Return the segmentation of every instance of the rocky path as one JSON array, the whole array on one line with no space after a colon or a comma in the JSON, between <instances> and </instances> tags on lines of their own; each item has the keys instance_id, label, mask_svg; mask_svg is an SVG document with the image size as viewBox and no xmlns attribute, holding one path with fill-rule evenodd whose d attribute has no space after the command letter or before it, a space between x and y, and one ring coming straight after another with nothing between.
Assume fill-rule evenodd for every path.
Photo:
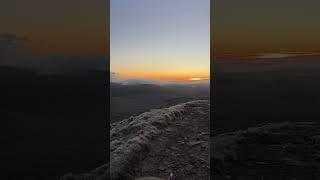
<instances>
[{"instance_id":1,"label":"rocky path","mask_svg":"<svg viewBox=\"0 0 320 180\"><path fill-rule=\"evenodd\" d=\"M210 136L210 105L209 101L205 101L196 105L192 104L188 104L185 108L185 111L181 119L175 122L171 125L158 137L153 140L149 147L149 150L145 157L135 168L135 177L150 176L159 177L165 179L172 175L172 180L208 180L210 172L209 140Z\"/></svg>"},{"instance_id":2,"label":"rocky path","mask_svg":"<svg viewBox=\"0 0 320 180\"><path fill-rule=\"evenodd\" d=\"M210 160L209 151L210 125L210 102L206 100L196 100L161 109L153 109L147 112L111 124L110 137L110 162L87 173L81 174L74 174L70 173L63 176L60 180L130 180L142 177L156 177L164 179L177 180L208 180L210 172L209 164Z\"/></svg>"}]
</instances>

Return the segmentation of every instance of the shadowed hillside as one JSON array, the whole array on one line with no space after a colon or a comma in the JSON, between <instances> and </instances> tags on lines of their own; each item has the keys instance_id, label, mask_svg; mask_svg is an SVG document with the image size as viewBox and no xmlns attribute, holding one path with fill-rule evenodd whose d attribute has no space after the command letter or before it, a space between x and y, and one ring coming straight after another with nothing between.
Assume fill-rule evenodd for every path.
<instances>
[{"instance_id":1,"label":"shadowed hillside","mask_svg":"<svg viewBox=\"0 0 320 180\"><path fill-rule=\"evenodd\" d=\"M89 173L80 175L75 175L69 174L64 176L63 179L98 179L105 180L109 179L116 180L130 180L136 177L147 176L157 176L163 178L167 178L172 172L174 179L208 180L209 174L209 113L210 105L208 100L199 100L197 101L192 101L161 109L155 109L111 124L110 139L110 165L109 163L96 169Z\"/></svg>"},{"instance_id":2,"label":"shadowed hillside","mask_svg":"<svg viewBox=\"0 0 320 180\"><path fill-rule=\"evenodd\" d=\"M271 179L275 180L286 179L318 179L319 175L319 142L318 144L320 114L318 109L320 105L319 86L320 75L319 70L320 65L318 55L308 57L292 57L276 59L240 60L217 61L216 65L217 69L214 89L215 108L214 119L211 128L213 129L211 159L213 163L214 179L242 179L246 180L261 179Z\"/></svg>"},{"instance_id":3,"label":"shadowed hillside","mask_svg":"<svg viewBox=\"0 0 320 180\"><path fill-rule=\"evenodd\" d=\"M106 111L107 106L106 97L106 88L104 82L104 71L91 71L77 75L65 74L56 74L40 75L30 70L3 66L0 69L0 80L1 84L0 93L0 118L2 122L1 129L1 142L6 145L4 151L1 156L5 174L1 174L4 179L56 179L63 174L71 171L80 173L85 172L104 163L106 155L104 150L106 138L105 131L106 127L105 123L107 118Z\"/></svg>"},{"instance_id":4,"label":"shadowed hillside","mask_svg":"<svg viewBox=\"0 0 320 180\"><path fill-rule=\"evenodd\" d=\"M320 74L319 70L320 64L318 60L319 57L299 58L295 58L268 60L260 60L263 62L254 62L245 61L225 62L219 61L216 63L217 69L215 82L214 95L216 107L215 108L215 127L211 127L223 131L236 130L240 128L245 128L263 123L267 123L289 121L319 121L320 115L318 108L320 105L320 95L319 97L320 86L319 82L320 78Z\"/></svg>"},{"instance_id":5,"label":"shadowed hillside","mask_svg":"<svg viewBox=\"0 0 320 180\"><path fill-rule=\"evenodd\" d=\"M132 115L137 115L151 109L158 108L162 108L189 101L199 99L209 99L210 89L208 84L198 85L162 85L146 84L124 85L116 83L111 83L110 88L110 106L111 120L112 122L127 118Z\"/></svg>"},{"instance_id":6,"label":"shadowed hillside","mask_svg":"<svg viewBox=\"0 0 320 180\"><path fill-rule=\"evenodd\" d=\"M320 170L320 140L319 123L309 122L298 122L292 123L286 122L284 123L276 123L263 125L229 133L225 133L214 136L211 141L211 158L213 174L213 178L219 180L230 179L234 178L237 179L241 178L246 180L257 179L272 179L276 180L287 179L318 179Z\"/></svg>"}]
</instances>

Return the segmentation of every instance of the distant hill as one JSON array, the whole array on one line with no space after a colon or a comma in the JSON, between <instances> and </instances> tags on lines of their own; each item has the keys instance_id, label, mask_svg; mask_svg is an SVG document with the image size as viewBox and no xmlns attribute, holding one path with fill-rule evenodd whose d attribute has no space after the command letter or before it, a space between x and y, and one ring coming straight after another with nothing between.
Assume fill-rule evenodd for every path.
<instances>
[{"instance_id":1,"label":"distant hill","mask_svg":"<svg viewBox=\"0 0 320 180\"><path fill-rule=\"evenodd\" d=\"M197 99L209 99L210 91L209 85L206 86L202 85L185 85L177 84L163 85L145 84L125 85L117 83L111 83L110 88L110 101L111 121L117 121L128 117L132 115L136 115L143 112L156 108L160 108Z\"/></svg>"}]
</instances>

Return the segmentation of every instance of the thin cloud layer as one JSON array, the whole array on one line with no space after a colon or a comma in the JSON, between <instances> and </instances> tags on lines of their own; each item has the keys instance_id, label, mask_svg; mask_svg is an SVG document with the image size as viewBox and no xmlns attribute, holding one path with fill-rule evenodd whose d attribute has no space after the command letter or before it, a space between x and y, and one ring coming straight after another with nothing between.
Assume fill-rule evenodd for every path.
<instances>
[{"instance_id":1,"label":"thin cloud layer","mask_svg":"<svg viewBox=\"0 0 320 180\"><path fill-rule=\"evenodd\" d=\"M108 59L108 55L70 55L48 54L39 54L32 51L31 46L32 41L25 37L21 37L15 34L7 33L0 33L0 66L12 66L22 68L26 68L34 70L40 73L47 73L51 74L60 73L80 73L92 70L106 70Z\"/></svg>"},{"instance_id":2,"label":"thin cloud layer","mask_svg":"<svg viewBox=\"0 0 320 180\"><path fill-rule=\"evenodd\" d=\"M141 78L128 78L124 77L119 74L115 72L111 72L110 75L110 82L115 83L119 83L125 85L145 84L166 85L172 85L177 84L181 85L192 84L210 84L210 80L207 78L197 79L193 79L182 81L173 81L157 80Z\"/></svg>"}]
</instances>

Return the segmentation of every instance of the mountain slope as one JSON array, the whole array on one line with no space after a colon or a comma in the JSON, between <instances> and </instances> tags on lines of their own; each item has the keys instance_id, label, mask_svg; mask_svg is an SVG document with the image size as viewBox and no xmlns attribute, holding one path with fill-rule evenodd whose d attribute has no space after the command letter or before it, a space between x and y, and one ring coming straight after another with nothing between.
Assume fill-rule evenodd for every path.
<instances>
[{"instance_id":1,"label":"mountain slope","mask_svg":"<svg viewBox=\"0 0 320 180\"><path fill-rule=\"evenodd\" d=\"M154 159L149 157L155 155L159 158L166 156L166 159L176 163L172 169L175 170L174 175L180 175L184 172L187 173L183 163L188 163L195 168L194 172L198 172L198 176L187 174L190 178L185 179L199 179L199 177L204 177L208 178L209 170L208 168L209 164L209 101L205 100L198 100L176 105L168 108L156 109L111 124L110 141L110 157L111 155L110 163L106 164L87 174L77 175L67 174L61 179L122 179L122 180L135 178L137 176L143 176L150 172L155 173L150 176L166 176L166 173L163 174L161 169L156 172L150 170L157 168L158 164L154 163ZM189 150L188 155L195 154L193 150L200 152L196 154L200 157L186 157L184 161L177 161L173 151L186 151L188 148ZM194 163L190 163L189 160L202 164L205 168L201 166L197 167ZM172 152L165 152L168 146L173 150ZM179 144L179 146L173 148L171 144ZM143 163L149 164L148 169L142 168L147 166ZM138 172L136 168L146 170ZM157 152L160 148L164 151ZM184 142L180 144L182 137ZM188 136L185 140L183 135ZM183 132L187 134L181 134Z\"/></svg>"},{"instance_id":2,"label":"mountain slope","mask_svg":"<svg viewBox=\"0 0 320 180\"><path fill-rule=\"evenodd\" d=\"M213 137L211 141L211 159L214 176L216 180L239 178L248 180L253 179L272 179L276 180L285 179L318 179L320 170L320 124L311 122L298 122L294 123L279 123L267 124L262 126L249 128L246 130L220 134Z\"/></svg>"}]
</instances>

